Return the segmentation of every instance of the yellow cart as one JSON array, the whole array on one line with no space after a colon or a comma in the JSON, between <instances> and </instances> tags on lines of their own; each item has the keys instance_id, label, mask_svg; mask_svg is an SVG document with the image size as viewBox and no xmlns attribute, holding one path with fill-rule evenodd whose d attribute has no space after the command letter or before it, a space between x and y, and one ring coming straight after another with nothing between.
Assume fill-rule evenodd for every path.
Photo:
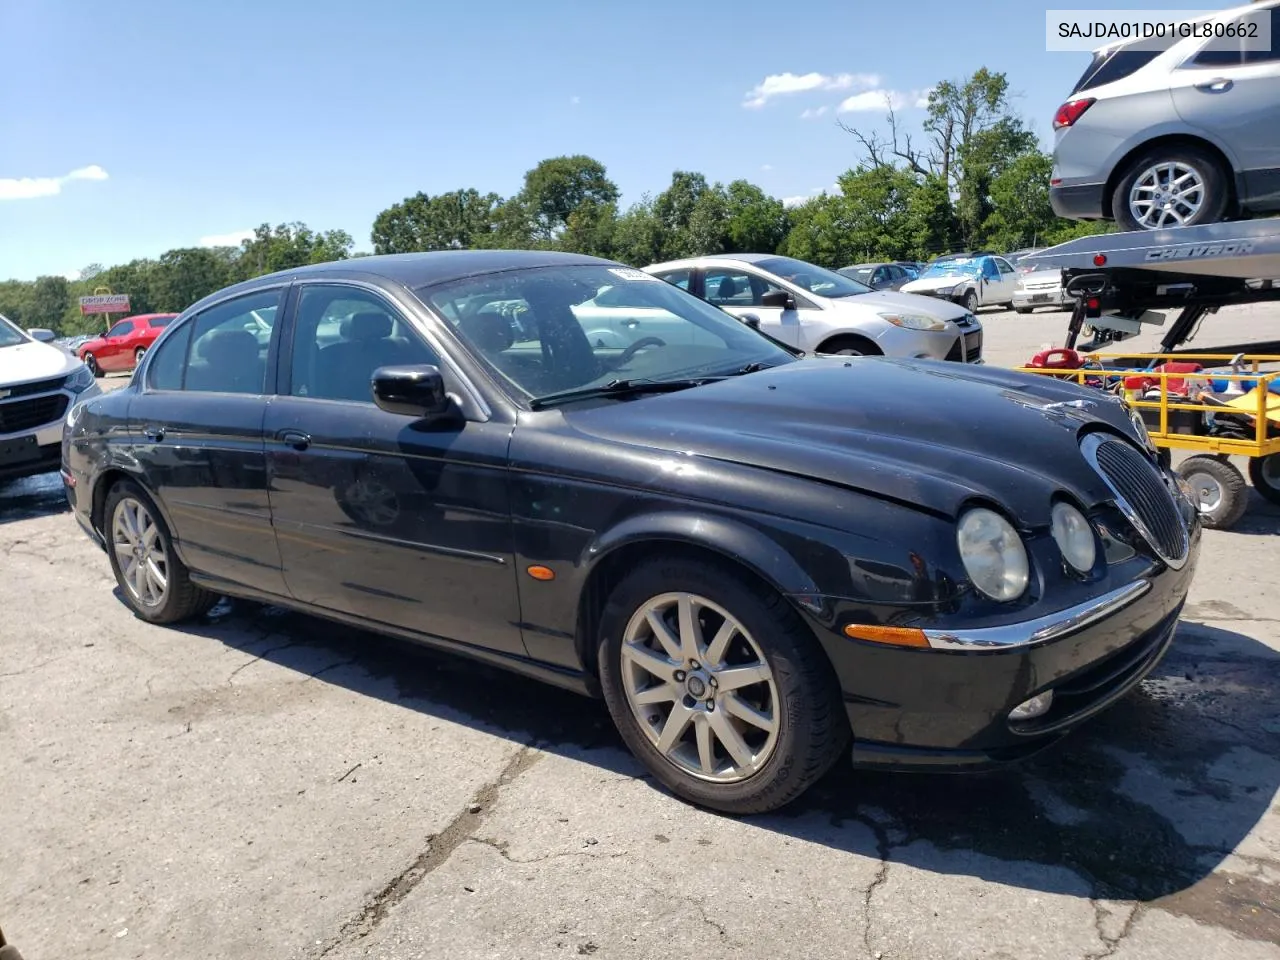
<instances>
[{"instance_id":1,"label":"yellow cart","mask_svg":"<svg viewBox=\"0 0 1280 960\"><path fill-rule=\"evenodd\" d=\"M1149 354L1087 353L1082 367L1022 367L1021 372L1052 376L1120 394L1141 416L1164 464L1170 464L1172 450L1195 451L1176 467L1195 494L1203 523L1210 528L1226 529L1238 522L1247 509L1248 489L1243 474L1227 459L1234 455L1248 458L1248 473L1254 487L1265 499L1280 506L1280 355L1204 353ZM1171 364L1200 366L1202 370L1166 369Z\"/></svg>"}]
</instances>

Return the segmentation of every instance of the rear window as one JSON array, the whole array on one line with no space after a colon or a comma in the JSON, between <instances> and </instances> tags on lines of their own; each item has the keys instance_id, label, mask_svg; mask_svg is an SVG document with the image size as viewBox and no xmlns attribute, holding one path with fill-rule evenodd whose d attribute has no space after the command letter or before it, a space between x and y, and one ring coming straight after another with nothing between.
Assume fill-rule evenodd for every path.
<instances>
[{"instance_id":1,"label":"rear window","mask_svg":"<svg viewBox=\"0 0 1280 960\"><path fill-rule=\"evenodd\" d=\"M1121 47L1107 51L1096 52L1090 64L1072 91L1072 95L1126 78L1149 63L1163 51L1159 50L1132 50Z\"/></svg>"}]
</instances>

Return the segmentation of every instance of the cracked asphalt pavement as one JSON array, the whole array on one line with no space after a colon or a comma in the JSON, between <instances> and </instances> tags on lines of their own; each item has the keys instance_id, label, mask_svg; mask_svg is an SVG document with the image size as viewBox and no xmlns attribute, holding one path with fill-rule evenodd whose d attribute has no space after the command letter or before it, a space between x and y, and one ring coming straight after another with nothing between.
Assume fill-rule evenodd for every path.
<instances>
[{"instance_id":1,"label":"cracked asphalt pavement","mask_svg":"<svg viewBox=\"0 0 1280 960\"><path fill-rule=\"evenodd\" d=\"M840 766L798 804L780 814L736 820L697 811L659 790L624 750L601 705L519 678L269 606L225 601L201 622L176 630L143 625L119 601L105 556L84 538L67 512L56 476L0 487L0 925L28 959L127 958L472 958L792 956L916 960L1070 958L1280 960L1280 540L1280 511L1255 495L1248 516L1234 532L1207 532L1199 571L1174 649L1141 688L1048 753L1014 769L954 776L866 774ZM986 315L989 361L1012 365L1061 335L1065 314ZM1247 307L1218 317L1219 342L1259 334L1267 315Z\"/></svg>"}]
</instances>

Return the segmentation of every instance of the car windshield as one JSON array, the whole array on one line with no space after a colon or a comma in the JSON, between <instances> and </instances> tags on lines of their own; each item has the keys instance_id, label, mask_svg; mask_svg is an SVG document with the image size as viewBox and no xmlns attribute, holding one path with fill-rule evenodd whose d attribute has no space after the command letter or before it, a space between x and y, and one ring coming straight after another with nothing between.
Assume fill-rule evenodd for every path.
<instances>
[{"instance_id":1,"label":"car windshield","mask_svg":"<svg viewBox=\"0 0 1280 960\"><path fill-rule=\"evenodd\" d=\"M0 314L0 348L15 346L25 343L28 339L21 330L4 316Z\"/></svg>"},{"instance_id":2,"label":"car windshield","mask_svg":"<svg viewBox=\"0 0 1280 960\"><path fill-rule=\"evenodd\" d=\"M848 267L838 271L842 275L853 279L864 284L869 283L874 271L874 267Z\"/></svg>"},{"instance_id":3,"label":"car windshield","mask_svg":"<svg viewBox=\"0 0 1280 960\"><path fill-rule=\"evenodd\" d=\"M415 292L422 301L446 319L463 342L520 395L533 400L563 391L603 386L619 381L658 383L728 375L794 360L794 355L729 314L653 276L628 267L601 265L572 265L503 272L420 288Z\"/></svg>"},{"instance_id":4,"label":"car windshield","mask_svg":"<svg viewBox=\"0 0 1280 960\"><path fill-rule=\"evenodd\" d=\"M860 295L872 292L870 287L849 277L798 259L780 256L756 260L755 266L816 295L828 298L836 298Z\"/></svg>"},{"instance_id":5,"label":"car windshield","mask_svg":"<svg viewBox=\"0 0 1280 960\"><path fill-rule=\"evenodd\" d=\"M981 265L977 259L958 258L949 260L933 262L921 275L921 279L960 276L966 277L977 276L981 273Z\"/></svg>"}]
</instances>

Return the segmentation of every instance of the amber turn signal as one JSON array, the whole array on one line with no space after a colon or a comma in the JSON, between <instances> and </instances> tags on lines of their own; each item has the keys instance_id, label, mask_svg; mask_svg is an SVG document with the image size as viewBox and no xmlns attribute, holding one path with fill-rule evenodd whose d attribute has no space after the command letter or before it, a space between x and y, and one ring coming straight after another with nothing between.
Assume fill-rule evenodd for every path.
<instances>
[{"instance_id":1,"label":"amber turn signal","mask_svg":"<svg viewBox=\"0 0 1280 960\"><path fill-rule=\"evenodd\" d=\"M549 581L555 579L555 572L546 566L532 565L527 568L527 572L532 578L542 581Z\"/></svg>"},{"instance_id":2,"label":"amber turn signal","mask_svg":"<svg viewBox=\"0 0 1280 960\"><path fill-rule=\"evenodd\" d=\"M891 645L921 648L928 648L930 645L923 631L918 629L859 624L848 624L843 629L846 637Z\"/></svg>"}]
</instances>

